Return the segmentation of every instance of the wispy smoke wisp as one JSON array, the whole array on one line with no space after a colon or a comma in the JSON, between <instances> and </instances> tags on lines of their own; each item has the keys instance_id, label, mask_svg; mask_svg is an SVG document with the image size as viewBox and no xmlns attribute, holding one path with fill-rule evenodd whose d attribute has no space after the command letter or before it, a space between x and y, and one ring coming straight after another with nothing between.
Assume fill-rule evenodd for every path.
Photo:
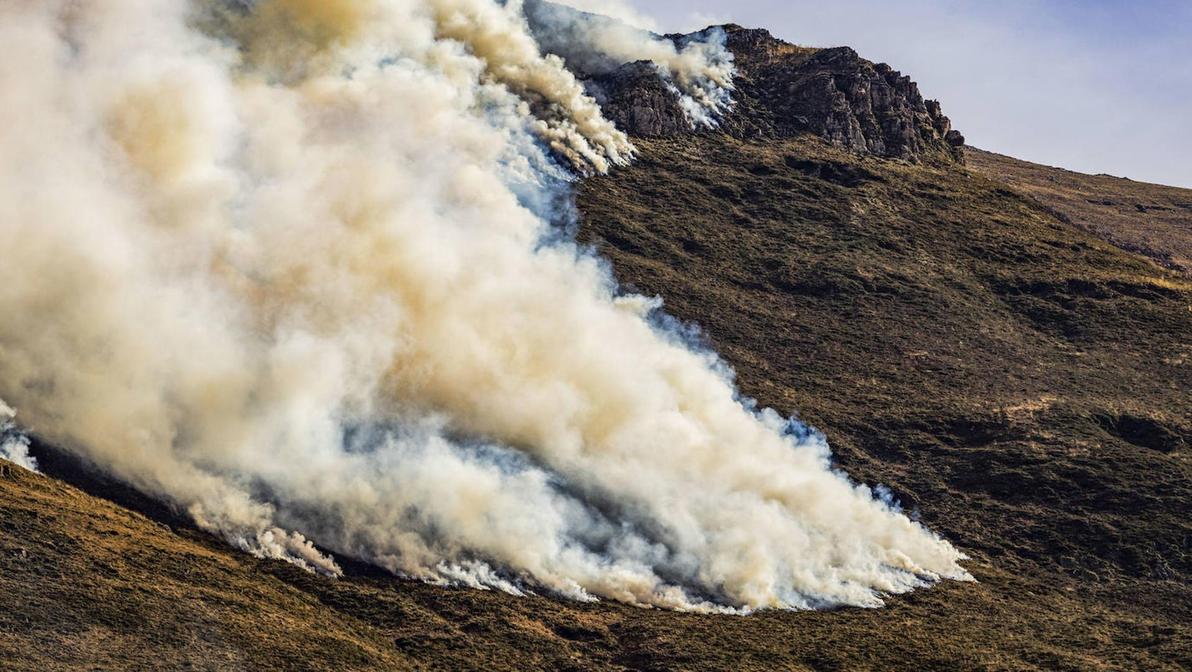
<instances>
[{"instance_id":1,"label":"wispy smoke wisp","mask_svg":"<svg viewBox=\"0 0 1192 672\"><path fill-rule=\"evenodd\" d=\"M716 127L720 117L730 106L735 71L731 52L725 47L725 33L719 27L677 42L606 16L578 11L571 7L542 0L525 0L525 10L531 30L543 49L564 59L568 66L589 74L605 74L626 63L645 61L653 63L676 95L691 124L696 127Z\"/></svg>"},{"instance_id":2,"label":"wispy smoke wisp","mask_svg":"<svg viewBox=\"0 0 1192 672\"><path fill-rule=\"evenodd\" d=\"M29 454L30 440L16 428L14 420L16 411L9 407L0 398L0 459L16 464L31 471L38 471L36 459Z\"/></svg>"},{"instance_id":3,"label":"wispy smoke wisp","mask_svg":"<svg viewBox=\"0 0 1192 672\"><path fill-rule=\"evenodd\" d=\"M251 552L335 575L340 568L320 547L425 580L689 609L878 605L882 596L965 574L958 550L831 470L823 438L769 411L757 412L739 400L725 368L709 353L690 349L650 318L655 302L619 294L602 263L554 235L545 219L561 172L542 144L594 170L625 159L631 149L555 57L541 57L515 9L482 0L279 0L217 4L154 0L53 0L0 6L0 186L0 395L20 408L23 426L187 511L197 523Z\"/></svg>"}]
</instances>

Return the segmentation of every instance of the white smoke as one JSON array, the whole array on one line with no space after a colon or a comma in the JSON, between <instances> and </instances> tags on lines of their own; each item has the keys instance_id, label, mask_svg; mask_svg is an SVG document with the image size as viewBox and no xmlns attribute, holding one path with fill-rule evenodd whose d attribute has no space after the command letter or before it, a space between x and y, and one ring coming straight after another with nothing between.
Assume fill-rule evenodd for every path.
<instances>
[{"instance_id":1,"label":"white smoke","mask_svg":"<svg viewBox=\"0 0 1192 672\"><path fill-rule=\"evenodd\" d=\"M0 4L0 248L0 396L19 406L24 427L188 511L197 523L248 551L335 575L340 569L317 546L421 579L519 591L540 587L579 599L605 598L684 609L879 605L882 596L965 574L958 550L832 470L823 438L738 399L725 368L710 353L694 351L649 319L656 302L618 294L604 265L554 234L546 220L561 182L540 142L592 167L625 159L629 147L554 59L537 56L514 9L483 0L269 0L233 8L173 0L49 0Z\"/></svg>"},{"instance_id":2,"label":"white smoke","mask_svg":"<svg viewBox=\"0 0 1192 672\"><path fill-rule=\"evenodd\" d=\"M29 454L30 441L25 435L21 433L14 422L15 410L8 406L0 398L0 460L8 461L31 471L38 471L36 459Z\"/></svg>"},{"instance_id":3,"label":"white smoke","mask_svg":"<svg viewBox=\"0 0 1192 672\"><path fill-rule=\"evenodd\" d=\"M654 30L657 26L656 21L651 17L640 12L627 0L551 0L556 4L568 7L593 14L602 15L631 26L645 30Z\"/></svg>"},{"instance_id":4,"label":"white smoke","mask_svg":"<svg viewBox=\"0 0 1192 672\"><path fill-rule=\"evenodd\" d=\"M556 3L540 0L525 0L525 9L531 29L544 50L562 57L568 66L592 75L605 74L626 63L644 61L653 63L676 97L692 126L713 128L719 125L719 119L730 106L735 71L732 54L725 46L726 34L719 27L675 41L654 35L643 29L605 15L576 11L574 2Z\"/></svg>"}]
</instances>

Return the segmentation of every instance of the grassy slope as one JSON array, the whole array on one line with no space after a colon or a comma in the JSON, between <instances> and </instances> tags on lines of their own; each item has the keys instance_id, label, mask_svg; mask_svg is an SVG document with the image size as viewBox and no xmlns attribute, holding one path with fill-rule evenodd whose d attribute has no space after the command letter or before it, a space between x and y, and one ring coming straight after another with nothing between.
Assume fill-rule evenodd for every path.
<instances>
[{"instance_id":1,"label":"grassy slope","mask_svg":"<svg viewBox=\"0 0 1192 672\"><path fill-rule=\"evenodd\" d=\"M439 588L401 582L362 569L338 582L243 556L177 523L172 529L50 479L7 468L0 479L0 667L50 668L49 662L100 662L104 667L291 668L656 669L1177 669L1191 664L1189 477L1192 286L1187 279L1086 235L1001 185L954 167L918 167L846 157L810 140L768 144L708 138L642 142L639 164L581 186L582 236L611 258L621 281L666 298L670 313L703 325L710 341L738 371L743 391L784 412L797 411L827 432L843 467L860 479L888 484L907 506L971 554L976 584L949 584L892 600L886 609L709 617Z\"/></svg>"},{"instance_id":2,"label":"grassy slope","mask_svg":"<svg viewBox=\"0 0 1192 672\"><path fill-rule=\"evenodd\" d=\"M53 479L0 463L0 635L0 669L141 669L192 667L196 669L262 669L300 665L310 652L328 662L400 666L405 659L363 622L327 610L315 599L271 576L271 565L234 552L206 536L183 529L179 532Z\"/></svg>"},{"instance_id":3,"label":"grassy slope","mask_svg":"<svg viewBox=\"0 0 1192 672\"><path fill-rule=\"evenodd\" d=\"M1088 175L1031 163L994 153L970 149L967 154L969 166L978 172L1002 180L1051 208L1076 226L1108 240L1127 250L1142 254L1192 278L1192 190L1136 182L1132 180L1104 175Z\"/></svg>"}]
</instances>

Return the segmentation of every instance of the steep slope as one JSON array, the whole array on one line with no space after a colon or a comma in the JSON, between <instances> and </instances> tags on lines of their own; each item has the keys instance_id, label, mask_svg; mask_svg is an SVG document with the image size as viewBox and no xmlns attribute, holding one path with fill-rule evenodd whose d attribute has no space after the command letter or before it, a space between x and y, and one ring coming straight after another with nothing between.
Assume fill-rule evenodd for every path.
<instances>
[{"instance_id":1,"label":"steep slope","mask_svg":"<svg viewBox=\"0 0 1192 672\"><path fill-rule=\"evenodd\" d=\"M703 616L439 587L402 581L345 560L349 576L337 581L246 556L189 527L184 520L37 445L34 451L53 480L3 464L0 475L0 667L16 669L257 669L268 666L295 669L1185 669L1192 665L1189 444L1192 440L1192 285L1187 278L1101 240L1023 193L1038 188L1029 171L1016 188L960 166L936 122L916 127L915 136L936 149L916 155L877 151L848 96L835 74L811 77L845 96L837 118L862 127L863 146L818 128L795 129L781 105L823 104L766 94L761 65L741 79L740 106L721 132L637 138L638 163L579 186L580 236L611 259L620 282L666 300L668 313L702 326L706 338L737 371L742 391L783 412L795 412L827 432L841 467L858 480L886 484L903 505L968 552L977 583L951 583L891 600L887 609L762 613L746 618ZM816 52L768 41L754 54L740 44L749 32L730 30L738 57L797 67ZM918 109L909 86L883 110ZM827 64L853 62L854 54L838 52ZM853 63L852 72L878 72L877 66Z\"/></svg>"},{"instance_id":2,"label":"steep slope","mask_svg":"<svg viewBox=\"0 0 1192 672\"><path fill-rule=\"evenodd\" d=\"M1028 603L1039 595L1064 594L1141 618L1166 618L1171 628L1188 621L1189 517L1188 447L1192 440L1188 398L1192 385L1192 288L1186 280L1080 232L1037 204L993 182L958 169L914 167L854 158L811 141L776 144L705 138L699 144L650 142L640 164L612 178L589 182L582 196L592 239L636 289L665 296L672 314L703 324L713 345L737 366L743 391L776 408L801 410L805 419L828 431L844 469L861 479L887 483L901 500L979 559L1014 573L1029 585L1013 596L1023 619L1038 620L1040 640L1075 641L1048 626Z\"/></svg>"},{"instance_id":3,"label":"steep slope","mask_svg":"<svg viewBox=\"0 0 1192 672\"><path fill-rule=\"evenodd\" d=\"M319 667L408 667L410 661L366 623L325 609L319 601L269 575L275 569L245 554L235 553L214 539L184 528L176 530L49 478L0 462L0 665L1 669L247 669Z\"/></svg>"}]
</instances>

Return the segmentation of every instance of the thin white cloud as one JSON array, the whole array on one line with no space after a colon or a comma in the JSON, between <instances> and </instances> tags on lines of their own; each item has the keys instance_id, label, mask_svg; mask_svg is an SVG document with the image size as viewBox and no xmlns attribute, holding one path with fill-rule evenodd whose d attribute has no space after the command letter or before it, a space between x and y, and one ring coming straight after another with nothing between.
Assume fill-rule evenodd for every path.
<instances>
[{"instance_id":1,"label":"thin white cloud","mask_svg":"<svg viewBox=\"0 0 1192 672\"><path fill-rule=\"evenodd\" d=\"M554 0L556 3L584 11L605 15L619 20L630 25L648 30L654 30L658 27L656 21L646 13L642 13L632 6L628 0Z\"/></svg>"}]
</instances>

